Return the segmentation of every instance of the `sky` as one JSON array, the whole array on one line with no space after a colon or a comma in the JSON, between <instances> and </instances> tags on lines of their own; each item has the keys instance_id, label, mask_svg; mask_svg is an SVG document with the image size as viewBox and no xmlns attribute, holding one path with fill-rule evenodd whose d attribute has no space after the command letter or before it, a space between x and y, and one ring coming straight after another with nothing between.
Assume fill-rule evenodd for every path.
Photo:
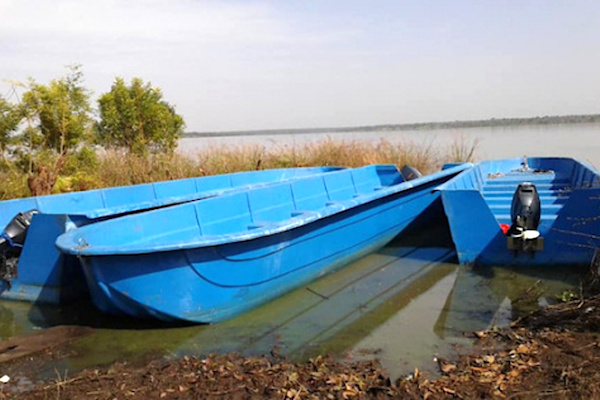
<instances>
[{"instance_id":1,"label":"sky","mask_svg":"<svg viewBox=\"0 0 600 400\"><path fill-rule=\"evenodd\" d=\"M164 97L185 119L188 131L217 131L350 126L515 117L600 113L600 1L509 0L485 1L372 0L234 1L167 0L118 1L114 0L0 0L0 95L5 96L11 87L7 80L23 81L30 77L43 84L66 73L65 65L80 64L94 100L110 89L115 77L141 78L162 89Z\"/></svg>"}]
</instances>

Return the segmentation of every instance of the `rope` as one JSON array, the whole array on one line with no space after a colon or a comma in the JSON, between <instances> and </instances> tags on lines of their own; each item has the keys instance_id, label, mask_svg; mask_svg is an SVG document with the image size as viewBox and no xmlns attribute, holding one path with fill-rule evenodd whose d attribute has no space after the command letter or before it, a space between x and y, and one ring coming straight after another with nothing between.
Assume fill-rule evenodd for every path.
<instances>
[{"instance_id":1,"label":"rope","mask_svg":"<svg viewBox=\"0 0 600 400\"><path fill-rule=\"evenodd\" d=\"M0 238L4 238L8 243L11 247L23 248L23 245L18 243L15 243L10 236L7 235L6 232L2 232L4 233L0 234Z\"/></svg>"}]
</instances>

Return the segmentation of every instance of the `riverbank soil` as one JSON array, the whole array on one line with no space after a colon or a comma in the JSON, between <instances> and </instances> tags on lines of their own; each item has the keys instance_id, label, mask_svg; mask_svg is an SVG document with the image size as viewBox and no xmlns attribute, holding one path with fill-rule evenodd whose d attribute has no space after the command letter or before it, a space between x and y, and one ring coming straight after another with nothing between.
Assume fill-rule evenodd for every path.
<instances>
[{"instance_id":1,"label":"riverbank soil","mask_svg":"<svg viewBox=\"0 0 600 400\"><path fill-rule=\"evenodd\" d=\"M257 398L302 399L405 398L412 399L471 398L536 398L579 399L600 398L600 297L596 296L547 307L514 322L510 328L475 332L477 342L472 351L456 360L438 360L441 376L429 378L416 369L412 375L393 382L376 361L346 363L321 357L302 363L293 363L273 357L254 358L242 357L232 354L210 356L206 358L188 357L177 360L154 359L143 364L116 363L107 367L86 370L73 377L59 377L21 389L14 378L2 385L1 398L38 399L125 399L219 398L252 399ZM0 373L14 377L67 351L64 344L47 350L38 355L20 358L0 365Z\"/></svg>"}]
</instances>

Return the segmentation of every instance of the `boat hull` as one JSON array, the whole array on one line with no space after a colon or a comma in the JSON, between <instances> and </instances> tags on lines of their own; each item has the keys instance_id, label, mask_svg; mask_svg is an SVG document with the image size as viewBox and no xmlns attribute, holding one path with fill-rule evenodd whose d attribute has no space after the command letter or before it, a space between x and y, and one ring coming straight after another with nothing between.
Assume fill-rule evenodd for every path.
<instances>
[{"instance_id":1,"label":"boat hull","mask_svg":"<svg viewBox=\"0 0 600 400\"><path fill-rule=\"evenodd\" d=\"M149 254L82 257L84 269L95 304L101 309L110 312L119 312L138 317L152 317L167 321L188 321L198 323L212 323L231 318L339 268L352 261L384 246L430 208L440 195L433 190L441 181L434 181L427 185L392 195L288 231L247 241L202 248Z\"/></svg>"},{"instance_id":2,"label":"boat hull","mask_svg":"<svg viewBox=\"0 0 600 400\"><path fill-rule=\"evenodd\" d=\"M460 263L470 265L505 265L516 266L539 265L589 265L596 251L600 246L600 178L594 169L577 160L565 158L529 158L530 170L520 171L522 159L513 159L483 162L440 187L442 198ZM516 251L507 245L507 235L502 232L500 224L511 225L510 212L512 197L520 182L530 182L536 185L541 201L541 219L538 229L543 239L543 248L538 251Z\"/></svg>"}]
</instances>

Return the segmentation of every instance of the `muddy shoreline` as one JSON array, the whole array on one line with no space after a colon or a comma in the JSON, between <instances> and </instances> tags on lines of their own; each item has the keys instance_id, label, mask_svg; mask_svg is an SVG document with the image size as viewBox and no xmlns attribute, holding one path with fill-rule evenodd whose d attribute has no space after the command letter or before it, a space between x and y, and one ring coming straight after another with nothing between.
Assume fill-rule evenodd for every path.
<instances>
[{"instance_id":1,"label":"muddy shoreline","mask_svg":"<svg viewBox=\"0 0 600 400\"><path fill-rule=\"evenodd\" d=\"M42 368L72 354L71 340L89 333L87 329L59 328L70 334L70 339L62 342L40 340L40 334L30 335L31 352L21 354L0 364L0 375L8 375L10 382L2 384L1 398L37 399L56 398L80 399L169 398L288 398L292 399L311 398L349 399L354 398L505 398L598 398L600 394L600 296L591 296L581 300L575 300L543 308L514 322L510 328L473 332L478 341L468 353L453 360L437 359L441 376L434 377L415 369L414 373L394 381L377 361L346 362L327 357L317 357L305 362L289 362L275 354L259 357L243 357L236 354L212 355L206 358L192 357L168 360L161 355L148 356L135 362L121 361L107 366L87 369L73 376L56 368L54 375L38 382L31 381ZM28 346L28 339L22 337L17 347L9 341L4 343L3 354Z\"/></svg>"}]
</instances>

